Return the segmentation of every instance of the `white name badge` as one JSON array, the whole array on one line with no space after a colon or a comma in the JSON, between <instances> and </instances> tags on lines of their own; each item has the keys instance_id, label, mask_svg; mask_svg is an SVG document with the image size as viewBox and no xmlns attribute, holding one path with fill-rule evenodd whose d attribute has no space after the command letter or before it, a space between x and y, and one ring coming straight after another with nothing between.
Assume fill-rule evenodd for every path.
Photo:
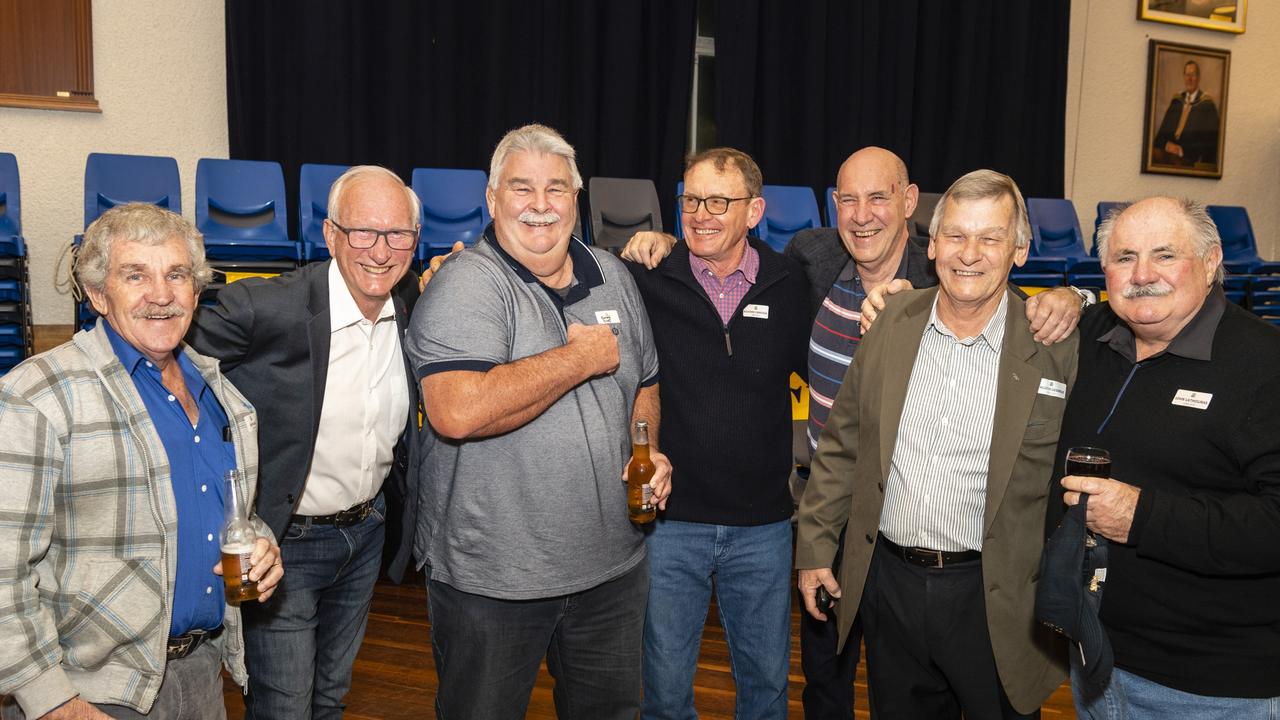
<instances>
[{"instance_id":1,"label":"white name badge","mask_svg":"<svg viewBox=\"0 0 1280 720\"><path fill-rule=\"evenodd\" d=\"M752 318L767 319L769 316L769 305L749 304L743 309L743 316Z\"/></svg>"},{"instance_id":2,"label":"white name badge","mask_svg":"<svg viewBox=\"0 0 1280 720\"><path fill-rule=\"evenodd\" d=\"M606 311L597 311L595 314L597 323L602 324L620 324L620 318L617 310L608 310Z\"/></svg>"},{"instance_id":3,"label":"white name badge","mask_svg":"<svg viewBox=\"0 0 1280 720\"><path fill-rule=\"evenodd\" d=\"M1207 409L1213 396L1211 393L1192 391L1183 389L1179 389L1172 400L1172 404L1202 410Z\"/></svg>"},{"instance_id":4,"label":"white name badge","mask_svg":"<svg viewBox=\"0 0 1280 720\"><path fill-rule=\"evenodd\" d=\"M1065 398L1066 394L1066 384L1046 378L1042 378L1039 386L1038 393L1049 396L1059 398Z\"/></svg>"}]
</instances>

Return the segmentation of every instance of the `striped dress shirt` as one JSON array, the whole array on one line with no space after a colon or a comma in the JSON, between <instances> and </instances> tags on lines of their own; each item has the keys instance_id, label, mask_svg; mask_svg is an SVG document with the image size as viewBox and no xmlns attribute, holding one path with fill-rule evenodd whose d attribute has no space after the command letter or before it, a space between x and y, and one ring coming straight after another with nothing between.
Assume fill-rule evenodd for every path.
<instances>
[{"instance_id":1,"label":"striped dress shirt","mask_svg":"<svg viewBox=\"0 0 1280 720\"><path fill-rule=\"evenodd\" d=\"M879 531L899 545L946 551L981 550L991 438L993 427L999 364L1008 302L1007 294L979 336L959 340L938 318L936 298L912 370L891 461Z\"/></svg>"}]
</instances>

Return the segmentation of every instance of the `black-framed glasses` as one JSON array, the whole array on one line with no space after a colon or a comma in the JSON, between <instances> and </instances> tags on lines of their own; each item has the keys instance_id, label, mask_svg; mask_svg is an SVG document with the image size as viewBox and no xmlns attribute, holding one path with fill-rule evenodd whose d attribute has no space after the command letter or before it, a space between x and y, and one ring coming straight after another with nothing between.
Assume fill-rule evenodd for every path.
<instances>
[{"instance_id":1,"label":"black-framed glasses","mask_svg":"<svg viewBox=\"0 0 1280 720\"><path fill-rule=\"evenodd\" d=\"M712 215L724 215L732 202L754 199L755 196L749 196L730 198L716 196L704 198L686 194L677 197L678 205L683 213L694 214L698 211L699 206L705 204L708 213Z\"/></svg>"},{"instance_id":2,"label":"black-framed glasses","mask_svg":"<svg viewBox=\"0 0 1280 720\"><path fill-rule=\"evenodd\" d=\"M415 248L418 240L418 234L416 230L403 229L381 230L369 228L347 228L329 219L335 227L346 235L350 246L354 249L367 249L372 247L376 244L379 237L385 237L389 247L394 250L410 250Z\"/></svg>"}]
</instances>

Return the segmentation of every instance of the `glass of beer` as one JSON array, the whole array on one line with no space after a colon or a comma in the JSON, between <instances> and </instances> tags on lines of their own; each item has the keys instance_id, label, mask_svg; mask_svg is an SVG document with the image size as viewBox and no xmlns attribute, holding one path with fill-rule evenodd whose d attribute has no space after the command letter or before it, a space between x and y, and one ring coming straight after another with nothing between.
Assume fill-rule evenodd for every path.
<instances>
[{"instance_id":1,"label":"glass of beer","mask_svg":"<svg viewBox=\"0 0 1280 720\"><path fill-rule=\"evenodd\" d=\"M230 605L236 606L245 601L255 600L261 595L256 581L250 579L251 559L257 541L257 533L248 518L248 505L244 490L240 483L240 472L232 468L224 477L224 525L220 533L220 538L225 600Z\"/></svg>"},{"instance_id":2,"label":"glass of beer","mask_svg":"<svg viewBox=\"0 0 1280 720\"><path fill-rule=\"evenodd\" d=\"M1071 475L1104 478L1109 478L1111 470L1111 459L1108 451L1101 448L1083 446L1079 447L1071 447L1067 453L1065 463L1065 475Z\"/></svg>"}]
</instances>

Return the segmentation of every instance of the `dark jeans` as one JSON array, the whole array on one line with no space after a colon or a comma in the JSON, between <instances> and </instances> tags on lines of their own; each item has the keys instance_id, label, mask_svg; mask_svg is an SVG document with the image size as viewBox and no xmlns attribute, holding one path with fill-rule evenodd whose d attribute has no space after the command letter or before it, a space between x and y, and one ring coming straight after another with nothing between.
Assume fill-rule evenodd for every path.
<instances>
[{"instance_id":1,"label":"dark jeans","mask_svg":"<svg viewBox=\"0 0 1280 720\"><path fill-rule=\"evenodd\" d=\"M350 687L352 667L364 635L374 587L379 573L384 537L384 499L378 496L372 513L360 523L343 528L307 522L290 524L280 547L285 576L271 600L243 604L247 668L250 680L245 702L247 720L296 720L342 718L344 698Z\"/></svg>"},{"instance_id":2,"label":"dark jeans","mask_svg":"<svg viewBox=\"0 0 1280 720\"><path fill-rule=\"evenodd\" d=\"M110 717L122 720L225 720L226 716L222 691L220 642L205 642L184 659L167 661L161 686L149 713L143 714L131 708L119 705L99 704L93 706ZM26 716L12 699L8 697L0 710L2 720L25 720Z\"/></svg>"},{"instance_id":3,"label":"dark jeans","mask_svg":"<svg viewBox=\"0 0 1280 720\"><path fill-rule=\"evenodd\" d=\"M855 618L843 651L836 653L839 643L837 622L830 612L827 621L819 621L804 611L803 598L800 598L800 628L801 664L805 679L802 700L805 720L852 720L855 695L853 685L860 656L860 645L862 641L862 625L860 616ZM838 542L838 550L833 563L833 568L837 573L841 563L845 535L842 529ZM856 607L845 611L856 612Z\"/></svg>"},{"instance_id":4,"label":"dark jeans","mask_svg":"<svg viewBox=\"0 0 1280 720\"><path fill-rule=\"evenodd\" d=\"M647 558L625 574L582 592L544 599L511 601L467 593L440 582L428 581L428 601L433 651L438 681L435 714L438 720L523 720L542 657L555 681L553 696L559 720L633 720L639 709L641 681L641 646L649 572Z\"/></svg>"},{"instance_id":5,"label":"dark jeans","mask_svg":"<svg viewBox=\"0 0 1280 720\"><path fill-rule=\"evenodd\" d=\"M877 543L869 570L860 610L867 650L868 679L878 720L960 719L962 711L966 720L999 720L1039 717L1039 710L1029 715L1018 714L1009 703L998 676L987 625L981 559L937 569L909 564Z\"/></svg>"}]
</instances>

